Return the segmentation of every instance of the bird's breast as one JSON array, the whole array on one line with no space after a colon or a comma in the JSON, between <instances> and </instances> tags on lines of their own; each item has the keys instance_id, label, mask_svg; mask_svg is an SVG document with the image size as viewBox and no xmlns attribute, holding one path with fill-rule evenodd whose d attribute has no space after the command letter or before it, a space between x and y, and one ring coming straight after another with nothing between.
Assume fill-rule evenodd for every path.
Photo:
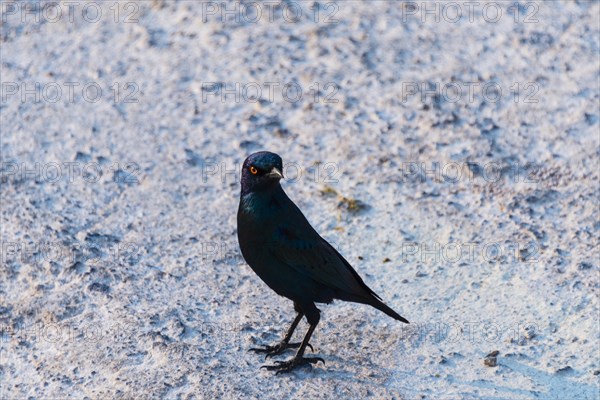
<instances>
[{"instance_id":1,"label":"bird's breast","mask_svg":"<svg viewBox=\"0 0 600 400\"><path fill-rule=\"evenodd\" d=\"M257 203L256 199L246 195L240 202L237 218L238 228L238 237L240 248L244 257L249 264L255 259L271 236L274 217L272 213L266 208Z\"/></svg>"}]
</instances>

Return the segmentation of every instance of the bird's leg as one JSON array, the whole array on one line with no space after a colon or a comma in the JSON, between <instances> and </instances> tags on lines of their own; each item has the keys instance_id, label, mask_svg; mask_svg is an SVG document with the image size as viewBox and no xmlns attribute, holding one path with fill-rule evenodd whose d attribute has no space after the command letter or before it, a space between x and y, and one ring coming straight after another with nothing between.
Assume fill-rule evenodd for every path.
<instances>
[{"instance_id":1,"label":"bird's leg","mask_svg":"<svg viewBox=\"0 0 600 400\"><path fill-rule=\"evenodd\" d=\"M311 324L294 358L284 361L275 361L275 365L265 365L261 367L268 370L272 370L277 371L276 374L282 373L286 373L291 371L298 366L315 364L321 361L325 365L325 361L319 357L304 358L303 356L307 346L310 346L309 341L312 334L315 329L317 324Z\"/></svg>"},{"instance_id":2,"label":"bird's leg","mask_svg":"<svg viewBox=\"0 0 600 400\"><path fill-rule=\"evenodd\" d=\"M259 353L266 353L265 359L271 356L280 354L287 349L292 348L297 348L301 346L301 343L289 343L290 340L297 326L301 320L304 314L299 312L289 328L281 342L277 344L272 346L268 345L263 348L252 348L249 350ZM311 349L313 349L311 345L307 344Z\"/></svg>"}]
</instances>

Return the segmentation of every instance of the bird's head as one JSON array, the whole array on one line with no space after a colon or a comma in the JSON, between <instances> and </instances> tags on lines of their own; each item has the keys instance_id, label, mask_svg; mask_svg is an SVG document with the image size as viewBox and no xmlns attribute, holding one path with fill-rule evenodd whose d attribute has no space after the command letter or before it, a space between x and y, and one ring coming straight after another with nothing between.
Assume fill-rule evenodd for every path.
<instances>
[{"instance_id":1,"label":"bird's head","mask_svg":"<svg viewBox=\"0 0 600 400\"><path fill-rule=\"evenodd\" d=\"M242 193L247 193L276 186L283 177L282 170L282 160L280 156L274 153L263 151L254 153L247 157L243 164L242 169L241 177Z\"/></svg>"}]
</instances>

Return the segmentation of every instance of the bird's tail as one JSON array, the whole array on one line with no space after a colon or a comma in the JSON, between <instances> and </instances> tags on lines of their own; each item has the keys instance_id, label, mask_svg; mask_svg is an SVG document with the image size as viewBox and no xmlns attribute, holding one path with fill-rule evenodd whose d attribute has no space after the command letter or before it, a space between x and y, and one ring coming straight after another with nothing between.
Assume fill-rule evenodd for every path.
<instances>
[{"instance_id":1,"label":"bird's tail","mask_svg":"<svg viewBox=\"0 0 600 400\"><path fill-rule=\"evenodd\" d=\"M337 297L343 300L355 302L370 305L374 307L383 312L389 316L395 319L408 324L410 322L404 318L380 300L378 296L373 292L371 291L368 296L361 296L351 295L347 293L341 294Z\"/></svg>"},{"instance_id":2,"label":"bird's tail","mask_svg":"<svg viewBox=\"0 0 600 400\"><path fill-rule=\"evenodd\" d=\"M370 305L371 305L391 317L395 319L408 324L410 322L407 320L377 298L373 297L369 303L366 303Z\"/></svg>"}]
</instances>

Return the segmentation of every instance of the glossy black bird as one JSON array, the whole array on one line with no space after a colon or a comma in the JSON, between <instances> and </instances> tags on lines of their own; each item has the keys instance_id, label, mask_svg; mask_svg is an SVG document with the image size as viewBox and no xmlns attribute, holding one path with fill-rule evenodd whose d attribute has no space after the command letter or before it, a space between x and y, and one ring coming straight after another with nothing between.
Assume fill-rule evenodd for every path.
<instances>
[{"instance_id":1,"label":"glossy black bird","mask_svg":"<svg viewBox=\"0 0 600 400\"><path fill-rule=\"evenodd\" d=\"M324 360L316 357L306 359L303 354L320 319L320 312L314 303L330 303L337 299L371 305L397 320L408 323L408 321L382 302L380 298L369 288L346 260L314 230L300 210L286 195L280 184L282 177L282 160L279 155L264 151L252 154L244 162L241 175L241 195L237 217L239 245L244 259L260 278L277 293L293 301L297 315L282 341L276 345L252 350L270 355L280 354L288 348L299 348L294 358L264 368L281 372L287 372L300 365L313 364ZM291 336L304 315L310 326L301 344L290 342Z\"/></svg>"}]
</instances>

